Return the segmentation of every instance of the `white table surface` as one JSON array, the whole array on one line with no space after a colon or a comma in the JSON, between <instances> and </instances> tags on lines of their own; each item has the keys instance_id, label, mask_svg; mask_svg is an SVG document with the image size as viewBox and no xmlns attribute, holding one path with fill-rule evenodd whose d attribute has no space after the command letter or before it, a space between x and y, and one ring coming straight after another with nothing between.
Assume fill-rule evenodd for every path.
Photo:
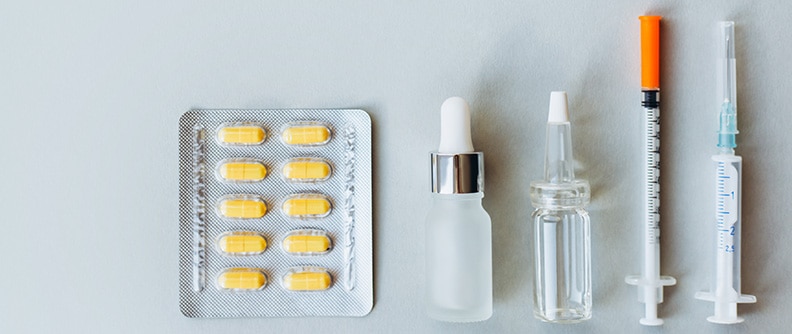
<instances>
[{"instance_id":1,"label":"white table surface","mask_svg":"<svg viewBox=\"0 0 792 334\"><path fill-rule=\"evenodd\" d=\"M792 257L789 249L790 179L789 111L792 5L786 1L679 1L655 2L619 0L599 3L583 1L404 1L311 2L283 1L4 1L0 6L0 197L0 332L151 333L382 332L719 333L723 332L776 333L788 331L792 306ZM177 125L180 114L192 108L294 108L299 107L363 108L371 114L374 130L375 306L364 318L254 319L188 319L178 308L178 184ZM454 94L464 97L472 104L474 146L486 153L486 206L493 219L495 313L489 321L472 324L448 324L427 319L422 308L424 217L429 208L428 152L437 147L440 103ZM532 235L528 184L542 175L545 118L550 90L569 91L578 176L592 183L593 320L577 325L543 324L532 317ZM712 325L704 319L713 313L713 304L692 299L694 292L708 288L713 274L713 166L718 106L714 99L714 39L717 20L737 20L739 121L738 153L744 157L743 292L757 295L758 303L738 307L746 322L735 326ZM662 273L676 277L679 285L667 288L660 312L667 322L663 328L644 328L638 324L644 306L636 301L636 288L624 283L624 275L638 273L641 261L641 140L639 78L639 14L662 14Z\"/></svg>"}]
</instances>

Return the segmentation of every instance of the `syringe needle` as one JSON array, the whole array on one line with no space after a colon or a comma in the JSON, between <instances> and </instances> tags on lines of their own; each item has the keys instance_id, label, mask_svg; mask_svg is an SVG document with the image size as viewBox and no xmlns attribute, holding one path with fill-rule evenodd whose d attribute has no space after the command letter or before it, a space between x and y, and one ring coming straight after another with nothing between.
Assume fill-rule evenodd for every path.
<instances>
[{"instance_id":1,"label":"syringe needle","mask_svg":"<svg viewBox=\"0 0 792 334\"><path fill-rule=\"evenodd\" d=\"M728 64L725 72L726 74L726 83L723 88L724 88L723 94L724 96L724 103L729 103L730 101L729 90L730 89L729 85L731 73L730 72ZM730 40L730 36L726 33L724 47L725 45L724 54L724 59L729 59L729 49L731 41Z\"/></svg>"}]
</instances>

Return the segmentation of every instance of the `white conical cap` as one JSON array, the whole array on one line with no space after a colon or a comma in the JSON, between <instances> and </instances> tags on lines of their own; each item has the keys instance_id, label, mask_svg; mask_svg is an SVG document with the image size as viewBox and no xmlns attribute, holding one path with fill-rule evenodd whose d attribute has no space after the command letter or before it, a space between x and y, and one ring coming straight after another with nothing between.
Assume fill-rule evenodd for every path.
<instances>
[{"instance_id":1,"label":"white conical cap","mask_svg":"<svg viewBox=\"0 0 792 334\"><path fill-rule=\"evenodd\" d=\"M441 129L440 133L441 137L440 144L438 150L439 153L465 153L474 151L471 137L470 122L470 111L467 102L460 97L450 97L442 104L441 111Z\"/></svg>"},{"instance_id":2,"label":"white conical cap","mask_svg":"<svg viewBox=\"0 0 792 334\"><path fill-rule=\"evenodd\" d=\"M569 122L567 96L566 92L562 91L553 91L551 93L548 118L548 123L564 123Z\"/></svg>"}]
</instances>

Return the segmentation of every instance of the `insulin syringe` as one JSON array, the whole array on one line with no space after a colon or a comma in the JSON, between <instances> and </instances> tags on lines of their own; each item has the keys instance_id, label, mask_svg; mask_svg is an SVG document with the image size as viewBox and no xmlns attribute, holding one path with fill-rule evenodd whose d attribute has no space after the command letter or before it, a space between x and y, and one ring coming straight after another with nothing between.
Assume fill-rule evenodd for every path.
<instances>
[{"instance_id":1,"label":"insulin syringe","mask_svg":"<svg viewBox=\"0 0 792 334\"><path fill-rule=\"evenodd\" d=\"M644 197L643 264L641 275L626 276L625 282L638 287L638 300L645 304L645 315L640 321L641 325L653 326L662 325L664 321L657 316L658 304L663 302L663 286L673 285L677 282L673 277L660 275L660 224L659 151L660 140L659 135L659 99L659 36L660 16L641 16L641 40L642 90L644 113L643 119L645 136L644 141Z\"/></svg>"},{"instance_id":2,"label":"insulin syringe","mask_svg":"<svg viewBox=\"0 0 792 334\"><path fill-rule=\"evenodd\" d=\"M716 167L716 204L715 208L716 246L715 284L710 292L697 292L695 298L715 303L714 315L707 318L712 323L731 324L743 322L743 318L737 316L737 303L753 303L757 301L754 296L741 294L740 274L741 186L742 157L735 155L737 127L736 108L736 75L734 35L734 22L721 22L719 26L718 59L719 91L721 105L719 115L718 148L720 152L712 157Z\"/></svg>"}]
</instances>

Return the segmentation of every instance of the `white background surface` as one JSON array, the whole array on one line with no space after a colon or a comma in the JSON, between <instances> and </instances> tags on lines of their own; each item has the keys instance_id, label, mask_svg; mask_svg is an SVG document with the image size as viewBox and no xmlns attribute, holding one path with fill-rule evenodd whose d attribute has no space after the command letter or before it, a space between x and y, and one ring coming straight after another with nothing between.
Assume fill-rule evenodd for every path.
<instances>
[{"instance_id":1,"label":"white background surface","mask_svg":"<svg viewBox=\"0 0 792 334\"><path fill-rule=\"evenodd\" d=\"M790 156L788 141L792 4L781 0L759 2L613 1L600 4L585 1L445 2L375 2L79 1L67 2L5 1L0 4L0 148L2 183L0 187L0 332L99 332L238 333L285 332L509 332L776 333L788 331L792 295L789 216ZM374 123L375 305L370 315L359 318L265 319L187 319L178 310L178 201L177 120L190 108L281 108L324 107L364 108ZM431 321L423 314L423 219L429 208L428 152L437 147L440 103L453 94L465 97L472 105L474 145L486 155L487 185L484 205L493 218L495 316L483 323L460 325ZM594 319L579 325L548 325L533 319L529 180L541 177L545 120L550 90L569 91L578 176L590 180L592 188ZM743 292L757 295L758 304L739 306L746 323L726 327L705 322L714 305L693 299L694 292L708 288L712 275L714 171L709 158L715 151L718 106L714 101L714 29L719 19L737 20L739 152L744 158ZM623 282L623 277L640 271L641 183L638 16L645 13L662 15L662 273L678 278L678 285L667 289L660 311L667 325L654 329L637 325L644 306L636 301L636 288Z\"/></svg>"}]
</instances>

